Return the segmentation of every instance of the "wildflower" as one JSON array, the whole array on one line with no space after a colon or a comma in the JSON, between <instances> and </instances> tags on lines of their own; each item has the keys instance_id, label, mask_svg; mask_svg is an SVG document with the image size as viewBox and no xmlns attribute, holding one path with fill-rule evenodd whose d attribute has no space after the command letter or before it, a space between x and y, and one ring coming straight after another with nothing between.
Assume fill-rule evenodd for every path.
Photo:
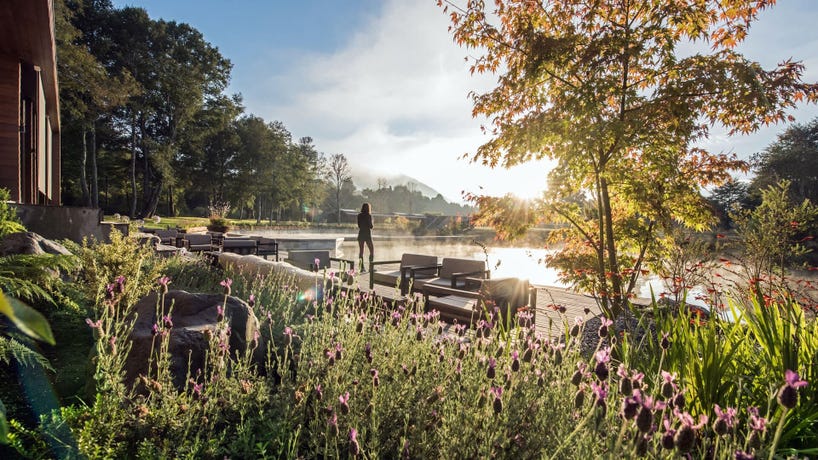
<instances>
[{"instance_id":1,"label":"wildflower","mask_svg":"<svg viewBox=\"0 0 818 460\"><path fill-rule=\"evenodd\" d=\"M706 415L701 415L698 424L694 424L695 422L692 416L688 413L675 410L674 413L681 423L680 427L675 435L674 440L675 445L678 450L683 453L689 452L693 447L696 437L695 431L699 429L707 423L708 419Z\"/></svg>"},{"instance_id":2,"label":"wildflower","mask_svg":"<svg viewBox=\"0 0 818 460\"><path fill-rule=\"evenodd\" d=\"M757 458L752 454L741 450L737 450L734 454L734 459L737 460L754 460Z\"/></svg>"},{"instance_id":3,"label":"wildflower","mask_svg":"<svg viewBox=\"0 0 818 460\"><path fill-rule=\"evenodd\" d=\"M511 355L512 359L511 369L514 373L515 372L519 371L520 365L520 363L518 357L519 355L517 350L513 350Z\"/></svg>"},{"instance_id":4,"label":"wildflower","mask_svg":"<svg viewBox=\"0 0 818 460\"><path fill-rule=\"evenodd\" d=\"M640 404L632 397L628 396L623 399L622 404L621 411L622 417L627 420L631 420L635 418L637 414L637 412L640 408Z\"/></svg>"},{"instance_id":5,"label":"wildflower","mask_svg":"<svg viewBox=\"0 0 818 460\"><path fill-rule=\"evenodd\" d=\"M737 410L734 408L727 407L723 411L718 404L714 404L714 410L717 417L713 427L714 432L719 435L726 435L735 425Z\"/></svg>"},{"instance_id":6,"label":"wildflower","mask_svg":"<svg viewBox=\"0 0 818 460\"><path fill-rule=\"evenodd\" d=\"M340 342L336 342L335 347L335 359L338 360L342 359L342 350L343 350L342 346Z\"/></svg>"},{"instance_id":7,"label":"wildflower","mask_svg":"<svg viewBox=\"0 0 818 460\"><path fill-rule=\"evenodd\" d=\"M372 364L373 357L371 347L371 343L367 342L364 347L365 356L368 362Z\"/></svg>"},{"instance_id":8,"label":"wildflower","mask_svg":"<svg viewBox=\"0 0 818 460\"><path fill-rule=\"evenodd\" d=\"M286 327L285 327L283 332L285 337L285 344L289 347L292 343L292 341L294 333L292 328L288 326Z\"/></svg>"},{"instance_id":9,"label":"wildflower","mask_svg":"<svg viewBox=\"0 0 818 460\"><path fill-rule=\"evenodd\" d=\"M417 326L416 329L416 340L418 341L422 341L423 339L423 329L419 326Z\"/></svg>"},{"instance_id":10,"label":"wildflower","mask_svg":"<svg viewBox=\"0 0 818 460\"><path fill-rule=\"evenodd\" d=\"M577 410L581 409L584 404L585 395L584 390L585 389L581 388L575 393L574 402L574 406Z\"/></svg>"},{"instance_id":11,"label":"wildflower","mask_svg":"<svg viewBox=\"0 0 818 460\"><path fill-rule=\"evenodd\" d=\"M494 379L496 374L495 368L496 366L496 361L494 357L489 357L488 364L487 373L487 377L490 379Z\"/></svg>"},{"instance_id":12,"label":"wildflower","mask_svg":"<svg viewBox=\"0 0 818 460\"><path fill-rule=\"evenodd\" d=\"M109 343L110 351L112 354L116 354L117 349L116 347L116 343L117 337L112 335L109 339Z\"/></svg>"},{"instance_id":13,"label":"wildflower","mask_svg":"<svg viewBox=\"0 0 818 460\"><path fill-rule=\"evenodd\" d=\"M780 389L777 396L777 399L780 405L786 408L791 409L796 406L798 399L798 388L808 385L808 382L800 379L799 375L795 372L788 369L785 373L785 384Z\"/></svg>"},{"instance_id":14,"label":"wildflower","mask_svg":"<svg viewBox=\"0 0 818 460\"><path fill-rule=\"evenodd\" d=\"M594 369L595 374L599 380L603 381L607 379L609 375L608 363L610 360L610 348L605 348L596 352L595 357L597 363Z\"/></svg>"},{"instance_id":15,"label":"wildflower","mask_svg":"<svg viewBox=\"0 0 818 460\"><path fill-rule=\"evenodd\" d=\"M495 397L493 404L493 409L496 415L502 412L503 407L501 398L503 390L503 387L491 387L490 391Z\"/></svg>"},{"instance_id":16,"label":"wildflower","mask_svg":"<svg viewBox=\"0 0 818 460\"><path fill-rule=\"evenodd\" d=\"M256 298L254 294L250 294L248 301L248 305L252 308L254 307L256 302Z\"/></svg>"},{"instance_id":17,"label":"wildflower","mask_svg":"<svg viewBox=\"0 0 818 460\"><path fill-rule=\"evenodd\" d=\"M342 414L348 414L350 410L348 403L350 397L350 393L346 391L344 395L339 396L339 400Z\"/></svg>"},{"instance_id":18,"label":"wildflower","mask_svg":"<svg viewBox=\"0 0 818 460\"><path fill-rule=\"evenodd\" d=\"M159 327L155 322L152 326L151 331L154 336L158 334L159 332Z\"/></svg>"},{"instance_id":19,"label":"wildflower","mask_svg":"<svg viewBox=\"0 0 818 460\"><path fill-rule=\"evenodd\" d=\"M216 305L217 319L217 321L222 321L224 318L224 307L221 305Z\"/></svg>"},{"instance_id":20,"label":"wildflower","mask_svg":"<svg viewBox=\"0 0 818 460\"><path fill-rule=\"evenodd\" d=\"M164 315L162 318L164 326L164 327L169 329L173 327L173 323L171 318L170 315Z\"/></svg>"},{"instance_id":21,"label":"wildflower","mask_svg":"<svg viewBox=\"0 0 818 460\"><path fill-rule=\"evenodd\" d=\"M124 287L126 280L126 279L123 275L119 275L115 280L115 289L117 293L123 293L124 291Z\"/></svg>"},{"instance_id":22,"label":"wildflower","mask_svg":"<svg viewBox=\"0 0 818 460\"><path fill-rule=\"evenodd\" d=\"M170 282L170 278L167 276L161 276L157 281L157 282L162 288L162 292L166 294L168 291L168 285Z\"/></svg>"},{"instance_id":23,"label":"wildflower","mask_svg":"<svg viewBox=\"0 0 818 460\"><path fill-rule=\"evenodd\" d=\"M85 321L88 325L90 327L93 329L100 329L102 324L102 320L93 321L89 318L86 318Z\"/></svg>"},{"instance_id":24,"label":"wildflower","mask_svg":"<svg viewBox=\"0 0 818 460\"><path fill-rule=\"evenodd\" d=\"M571 329L569 333L570 333L571 337L576 337L579 335L583 321L581 317L577 316L575 319L575 322Z\"/></svg>"},{"instance_id":25,"label":"wildflower","mask_svg":"<svg viewBox=\"0 0 818 460\"><path fill-rule=\"evenodd\" d=\"M598 384L595 382L591 382L591 388L596 398L595 403L598 407L602 408L604 413L606 407L605 402L608 392L608 388L607 383L603 382Z\"/></svg>"},{"instance_id":26,"label":"wildflower","mask_svg":"<svg viewBox=\"0 0 818 460\"><path fill-rule=\"evenodd\" d=\"M671 344L671 343L669 339L669 333L665 331L662 335L662 338L660 342L660 347L664 350L668 350Z\"/></svg>"},{"instance_id":27,"label":"wildflower","mask_svg":"<svg viewBox=\"0 0 818 460\"><path fill-rule=\"evenodd\" d=\"M319 384L317 384L315 388L315 396L318 401L321 401L323 398L323 390L321 385Z\"/></svg>"},{"instance_id":28,"label":"wildflower","mask_svg":"<svg viewBox=\"0 0 818 460\"><path fill-rule=\"evenodd\" d=\"M609 319L608 319L603 316L602 318L601 316L601 324L598 330L598 334L600 338L604 338L608 336L608 330L609 326L613 325L613 321Z\"/></svg>"},{"instance_id":29,"label":"wildflower","mask_svg":"<svg viewBox=\"0 0 818 460\"><path fill-rule=\"evenodd\" d=\"M192 388L194 399L198 399L197 400L201 399L202 395L203 385L202 383L194 383Z\"/></svg>"},{"instance_id":30,"label":"wildflower","mask_svg":"<svg viewBox=\"0 0 818 460\"><path fill-rule=\"evenodd\" d=\"M664 398L670 398L676 393L677 387L674 381L676 377L675 374L672 374L663 370L662 369L661 374L664 382L661 387L661 393Z\"/></svg>"},{"instance_id":31,"label":"wildflower","mask_svg":"<svg viewBox=\"0 0 818 460\"><path fill-rule=\"evenodd\" d=\"M378 388L379 384L379 375L378 370L377 370L373 368L369 370L372 377L373 386Z\"/></svg>"},{"instance_id":32,"label":"wildflower","mask_svg":"<svg viewBox=\"0 0 818 460\"><path fill-rule=\"evenodd\" d=\"M576 364L580 367L573 373L570 381L573 385L578 387L581 383L584 376L584 372L585 362L580 362Z\"/></svg>"},{"instance_id":33,"label":"wildflower","mask_svg":"<svg viewBox=\"0 0 818 460\"><path fill-rule=\"evenodd\" d=\"M664 433L661 438L661 443L662 447L668 450L672 450L675 448L675 444L674 439L676 432L672 427L670 419L664 417L663 424L665 429Z\"/></svg>"},{"instance_id":34,"label":"wildflower","mask_svg":"<svg viewBox=\"0 0 818 460\"><path fill-rule=\"evenodd\" d=\"M224 289L224 293L227 297L228 296L232 293L231 292L232 279L229 278L225 278L227 279L221 281L220 284Z\"/></svg>"},{"instance_id":35,"label":"wildflower","mask_svg":"<svg viewBox=\"0 0 818 460\"><path fill-rule=\"evenodd\" d=\"M329 427L335 436L339 434L337 414L333 411L332 411L327 423Z\"/></svg>"},{"instance_id":36,"label":"wildflower","mask_svg":"<svg viewBox=\"0 0 818 460\"><path fill-rule=\"evenodd\" d=\"M673 407L679 409L683 409L686 403L685 397L683 393L684 392L678 392L674 397L671 402Z\"/></svg>"}]
</instances>

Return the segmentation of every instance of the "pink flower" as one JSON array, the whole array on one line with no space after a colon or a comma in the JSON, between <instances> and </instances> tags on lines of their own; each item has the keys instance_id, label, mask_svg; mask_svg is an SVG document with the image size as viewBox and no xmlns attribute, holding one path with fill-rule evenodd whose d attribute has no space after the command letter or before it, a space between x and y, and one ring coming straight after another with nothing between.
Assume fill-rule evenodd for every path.
<instances>
[{"instance_id":1,"label":"pink flower","mask_svg":"<svg viewBox=\"0 0 818 460\"><path fill-rule=\"evenodd\" d=\"M232 279L228 278L220 282L220 285L223 286L225 295L230 295L231 291Z\"/></svg>"},{"instance_id":2,"label":"pink flower","mask_svg":"<svg viewBox=\"0 0 818 460\"><path fill-rule=\"evenodd\" d=\"M86 318L85 320L89 327L93 329L97 329L101 328L102 321L101 320L93 321L89 318Z\"/></svg>"},{"instance_id":3,"label":"pink flower","mask_svg":"<svg viewBox=\"0 0 818 460\"><path fill-rule=\"evenodd\" d=\"M167 276L161 276L157 281L158 284L166 288L170 282L170 278Z\"/></svg>"},{"instance_id":4,"label":"pink flower","mask_svg":"<svg viewBox=\"0 0 818 460\"><path fill-rule=\"evenodd\" d=\"M795 372L791 370L787 369L785 372L785 380L787 385L791 386L796 389L803 387L808 385L808 382L804 380L800 380L799 375Z\"/></svg>"}]
</instances>

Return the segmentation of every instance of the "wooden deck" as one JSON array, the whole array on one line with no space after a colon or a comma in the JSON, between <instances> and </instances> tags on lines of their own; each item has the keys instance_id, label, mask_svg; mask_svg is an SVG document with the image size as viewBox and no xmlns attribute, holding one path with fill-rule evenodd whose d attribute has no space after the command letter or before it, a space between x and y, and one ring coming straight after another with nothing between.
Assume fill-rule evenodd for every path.
<instances>
[{"instance_id":1,"label":"wooden deck","mask_svg":"<svg viewBox=\"0 0 818 460\"><path fill-rule=\"evenodd\" d=\"M569 289L559 287L543 286L537 286L537 300L535 320L538 331L545 333L559 334L563 332L565 323L572 325L576 316L585 319L601 314L600 309L593 297L575 292ZM373 292L388 301L401 302L405 300L396 288L376 284L372 291L368 288L368 274L357 275L353 287L357 286L360 291Z\"/></svg>"}]
</instances>

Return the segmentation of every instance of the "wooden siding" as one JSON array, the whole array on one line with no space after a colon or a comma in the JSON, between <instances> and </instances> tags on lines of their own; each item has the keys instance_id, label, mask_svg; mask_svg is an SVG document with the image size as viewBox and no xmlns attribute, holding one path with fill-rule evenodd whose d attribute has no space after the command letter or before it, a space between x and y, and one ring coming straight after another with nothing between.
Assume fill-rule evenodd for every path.
<instances>
[{"instance_id":1,"label":"wooden siding","mask_svg":"<svg viewBox=\"0 0 818 460\"><path fill-rule=\"evenodd\" d=\"M19 129L20 91L20 71L19 62L16 57L0 54L0 187L9 189L11 193L11 200L20 201L20 153L19 146L20 136Z\"/></svg>"}]
</instances>

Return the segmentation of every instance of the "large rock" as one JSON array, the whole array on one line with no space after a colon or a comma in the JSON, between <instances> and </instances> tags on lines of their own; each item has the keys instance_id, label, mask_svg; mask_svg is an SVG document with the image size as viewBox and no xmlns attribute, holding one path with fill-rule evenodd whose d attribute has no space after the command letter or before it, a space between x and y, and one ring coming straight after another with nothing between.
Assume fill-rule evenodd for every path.
<instances>
[{"instance_id":1,"label":"large rock","mask_svg":"<svg viewBox=\"0 0 818 460\"><path fill-rule=\"evenodd\" d=\"M155 373L155 369L148 375L148 366L151 350L156 354L163 340L169 340L170 369L174 385L181 390L184 386L189 369L193 376L204 367L206 355L209 348L209 335L228 344L230 355L235 359L243 357L247 349L255 347L254 337L258 337L259 323L250 306L242 300L231 296L227 298L224 319L230 327L230 334L225 334L225 327L219 327L218 309L224 304L224 296L219 294L196 294L174 289L165 295L161 314L157 314L158 294L153 293L141 299L134 308L132 315L136 315L136 320L130 336L131 348L125 363L125 383L130 386L138 382L141 375L152 377ZM155 333L153 326L158 323L162 325L162 318L169 310L172 324L166 337ZM263 362L263 344L259 344L253 359L259 364Z\"/></svg>"},{"instance_id":2,"label":"large rock","mask_svg":"<svg viewBox=\"0 0 818 460\"><path fill-rule=\"evenodd\" d=\"M0 240L0 256L5 256L19 254L35 255L42 254L49 254L70 255L70 252L63 246L53 241L46 239L37 233L29 232L19 232L7 235Z\"/></svg>"},{"instance_id":3,"label":"large rock","mask_svg":"<svg viewBox=\"0 0 818 460\"><path fill-rule=\"evenodd\" d=\"M298 287L300 291L314 293L313 299L322 299L325 281L323 273L313 272L296 267L286 262L271 261L255 255L242 255L230 253L218 253L218 264L224 268L230 268L246 275L277 275L282 277Z\"/></svg>"}]
</instances>

